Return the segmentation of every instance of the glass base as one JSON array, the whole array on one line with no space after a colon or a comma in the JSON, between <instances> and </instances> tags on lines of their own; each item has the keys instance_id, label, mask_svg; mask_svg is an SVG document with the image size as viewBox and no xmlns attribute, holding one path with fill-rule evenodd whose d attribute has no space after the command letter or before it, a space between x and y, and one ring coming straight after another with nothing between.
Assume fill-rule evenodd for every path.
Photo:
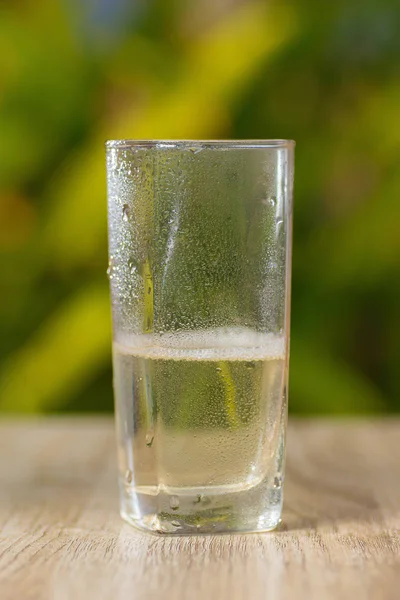
<instances>
[{"instance_id":1,"label":"glass base","mask_svg":"<svg viewBox=\"0 0 400 600\"><path fill-rule=\"evenodd\" d=\"M201 534L239 532L263 532L273 530L280 522L282 507L282 491L281 482L272 482L267 480L249 489L234 490L224 487L180 488L167 491L149 487L136 488L122 484L121 489L121 516L130 524L144 531L162 534Z\"/></svg>"}]
</instances>

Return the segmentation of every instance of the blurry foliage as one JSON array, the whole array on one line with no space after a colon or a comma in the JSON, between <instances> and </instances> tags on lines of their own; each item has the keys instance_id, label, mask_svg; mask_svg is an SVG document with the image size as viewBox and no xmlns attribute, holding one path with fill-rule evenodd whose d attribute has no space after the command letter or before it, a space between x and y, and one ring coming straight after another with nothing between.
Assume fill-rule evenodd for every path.
<instances>
[{"instance_id":1,"label":"blurry foliage","mask_svg":"<svg viewBox=\"0 0 400 600\"><path fill-rule=\"evenodd\" d=\"M22 411L111 409L110 328L106 268L106 218L104 140L108 138L291 138L297 140L290 402L296 412L363 412L400 409L400 170L397 165L400 152L400 7L397 0L339 0L321 5L320 0L218 2L198 1L195 10L185 0L136 2L79 2L75 0L10 0L0 5L0 254L2 274L0 288L0 409Z\"/></svg>"}]
</instances>

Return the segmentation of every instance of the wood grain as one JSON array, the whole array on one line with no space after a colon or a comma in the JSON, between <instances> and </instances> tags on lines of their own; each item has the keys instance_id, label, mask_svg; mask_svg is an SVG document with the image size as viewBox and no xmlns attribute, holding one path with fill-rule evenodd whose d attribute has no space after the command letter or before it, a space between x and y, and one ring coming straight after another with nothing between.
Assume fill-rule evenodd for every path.
<instances>
[{"instance_id":1,"label":"wood grain","mask_svg":"<svg viewBox=\"0 0 400 600\"><path fill-rule=\"evenodd\" d=\"M289 429L284 521L280 531L264 534L182 537L157 537L137 532L121 521L118 512L113 424L109 419L85 418L81 419L48 419L33 421L4 420L0 427L0 600L48 599L53 600L116 600L128 598L132 600L262 599L285 600L366 599L400 598L400 422L395 420L377 421L291 421Z\"/></svg>"}]
</instances>

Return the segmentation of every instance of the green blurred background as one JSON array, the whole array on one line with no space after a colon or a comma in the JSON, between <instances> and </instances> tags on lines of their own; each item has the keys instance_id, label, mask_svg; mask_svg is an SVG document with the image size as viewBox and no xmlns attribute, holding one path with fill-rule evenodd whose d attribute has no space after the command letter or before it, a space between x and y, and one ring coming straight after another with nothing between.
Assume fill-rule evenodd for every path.
<instances>
[{"instance_id":1,"label":"green blurred background","mask_svg":"<svg viewBox=\"0 0 400 600\"><path fill-rule=\"evenodd\" d=\"M297 141L295 199L290 407L296 413L362 413L400 410L400 6L398 0L297 0L256 2L251 0L3 0L0 4L0 358L0 410L27 412L83 411L112 411L109 301L106 274L106 208L104 142L108 138L291 138Z\"/></svg>"}]
</instances>

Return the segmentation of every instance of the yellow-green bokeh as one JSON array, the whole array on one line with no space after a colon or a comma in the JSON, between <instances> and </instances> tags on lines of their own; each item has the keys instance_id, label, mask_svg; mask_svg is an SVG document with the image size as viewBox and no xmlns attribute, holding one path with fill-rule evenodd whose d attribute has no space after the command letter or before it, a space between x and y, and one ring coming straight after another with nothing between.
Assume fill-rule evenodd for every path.
<instances>
[{"instance_id":1,"label":"yellow-green bokeh","mask_svg":"<svg viewBox=\"0 0 400 600\"><path fill-rule=\"evenodd\" d=\"M293 412L328 413L387 411L400 409L400 72L400 7L396 0L340 0L323 4L317 0L257 1L147 1L8 0L0 6L0 249L1 271L0 320L0 411L112 410L108 282L106 278L106 206L104 140L111 138L289 138L297 140L295 196L290 404Z\"/></svg>"}]
</instances>

